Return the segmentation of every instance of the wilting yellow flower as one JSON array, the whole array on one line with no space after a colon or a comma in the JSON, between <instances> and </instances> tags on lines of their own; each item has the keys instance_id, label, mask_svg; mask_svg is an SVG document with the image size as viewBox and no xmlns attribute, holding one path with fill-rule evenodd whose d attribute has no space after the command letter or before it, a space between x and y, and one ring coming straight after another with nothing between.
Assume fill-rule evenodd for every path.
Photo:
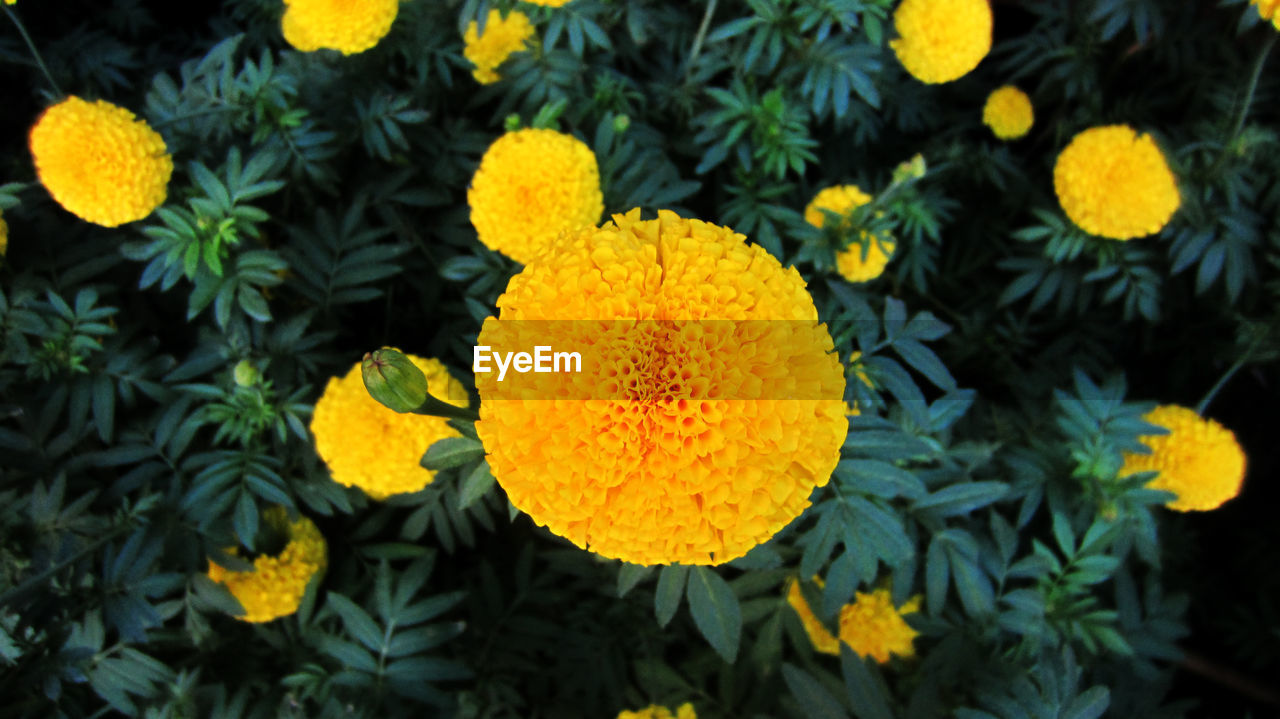
<instances>
[{"instance_id":1,"label":"wilting yellow flower","mask_svg":"<svg viewBox=\"0 0 1280 719\"><path fill-rule=\"evenodd\" d=\"M1180 511L1202 511L1215 509L1238 494L1242 485L1246 468L1246 457L1233 433L1214 420L1200 417L1191 409L1175 405L1161 405L1143 417L1148 422L1170 430L1169 434L1142 436L1140 440L1152 450L1151 454L1125 453L1120 476L1149 471L1158 471L1157 475L1146 487L1175 493L1178 497L1167 504L1169 508Z\"/></svg>"},{"instance_id":2,"label":"wilting yellow flower","mask_svg":"<svg viewBox=\"0 0 1280 719\"><path fill-rule=\"evenodd\" d=\"M875 238L863 230L858 239L836 254L837 271L850 282L865 282L880 276L884 271L895 248L895 243L891 237L885 236ZM806 221L817 227L822 227L825 216L822 210L828 210L844 215L869 202L872 198L855 185L840 185L826 188L818 193L806 208L804 214Z\"/></svg>"},{"instance_id":3,"label":"wilting yellow flower","mask_svg":"<svg viewBox=\"0 0 1280 719\"><path fill-rule=\"evenodd\" d=\"M813 488L827 483L847 431L842 368L801 276L730 229L660 211L656 220L641 221L638 208L600 227L568 232L515 276L497 302L501 316L485 321L477 345L528 350L538 345L585 354L581 371L499 377L497 372L476 372L482 419L476 424L493 473L514 505L553 532L602 555L640 564L718 564L739 557L780 530L806 507Z\"/></svg>"},{"instance_id":4,"label":"wilting yellow flower","mask_svg":"<svg viewBox=\"0 0 1280 719\"><path fill-rule=\"evenodd\" d=\"M674 715L667 707L652 705L642 710L630 711L622 711L617 715L617 719L698 719L692 704L687 702L680 706Z\"/></svg>"},{"instance_id":5,"label":"wilting yellow flower","mask_svg":"<svg viewBox=\"0 0 1280 719\"><path fill-rule=\"evenodd\" d=\"M833 635L812 610L802 592L799 582L793 579L789 584L787 600L789 604L797 614L806 633L810 639L817 652L833 655L839 655L839 640ZM820 589L825 585L820 578L814 576L813 580Z\"/></svg>"},{"instance_id":6,"label":"wilting yellow flower","mask_svg":"<svg viewBox=\"0 0 1280 719\"><path fill-rule=\"evenodd\" d=\"M442 418L408 413L401 414L384 406L371 397L365 387L359 362L343 377L330 379L322 395L315 405L310 426L318 453L328 466L335 482L350 487L358 487L375 500L382 500L392 495L420 491L434 479L435 473L422 467L419 462L427 449L438 440L461 435ZM430 395L456 406L467 407L466 391L439 360L406 355L426 376Z\"/></svg>"},{"instance_id":7,"label":"wilting yellow flower","mask_svg":"<svg viewBox=\"0 0 1280 719\"><path fill-rule=\"evenodd\" d=\"M1175 179L1161 152L1150 135L1137 133L1126 124L1090 128L1077 134L1059 156L1054 169L1054 185L1060 204L1073 223L1090 234L1118 240L1126 240L1156 233L1164 227L1181 204Z\"/></svg>"},{"instance_id":8,"label":"wilting yellow flower","mask_svg":"<svg viewBox=\"0 0 1280 719\"><path fill-rule=\"evenodd\" d=\"M988 0L903 0L894 13L894 24L899 36L889 43L906 70L921 82L933 84L953 81L973 70L991 49L993 20Z\"/></svg>"},{"instance_id":9,"label":"wilting yellow flower","mask_svg":"<svg viewBox=\"0 0 1280 719\"><path fill-rule=\"evenodd\" d=\"M208 571L209 578L225 585L247 612L239 618L247 622L265 622L295 613L313 576L325 569L327 562L327 550L325 540L314 523L306 517L301 517L295 522L289 522L286 509L276 506L262 512L262 521L288 538L288 543L279 554L272 556L263 555L254 558L252 571L230 571L210 561ZM228 552L233 555L239 554L234 547Z\"/></svg>"},{"instance_id":10,"label":"wilting yellow flower","mask_svg":"<svg viewBox=\"0 0 1280 719\"><path fill-rule=\"evenodd\" d=\"M888 662L891 654L906 658L914 655L913 639L919 634L902 618L907 614L918 612L921 598L917 596L910 599L899 608L894 607L889 589L881 588L868 593L857 592L854 603L843 606L840 613L840 640L849 645L854 652L864 657L872 656L879 664Z\"/></svg>"},{"instance_id":11,"label":"wilting yellow flower","mask_svg":"<svg viewBox=\"0 0 1280 719\"><path fill-rule=\"evenodd\" d=\"M992 92L988 97L983 110L983 122L989 127L997 138L1004 140L1018 139L1026 135L1034 123L1033 107L1029 98L1023 91L1014 86L1004 86Z\"/></svg>"},{"instance_id":12,"label":"wilting yellow flower","mask_svg":"<svg viewBox=\"0 0 1280 719\"><path fill-rule=\"evenodd\" d=\"M71 96L44 112L30 131L29 143L38 176L49 193L62 207L84 220L107 227L114 227L144 218L165 201L173 164L162 137L130 111L101 100L91 103L75 96Z\"/></svg>"},{"instance_id":13,"label":"wilting yellow flower","mask_svg":"<svg viewBox=\"0 0 1280 719\"><path fill-rule=\"evenodd\" d=\"M505 18L496 10L490 10L487 16L483 35L478 34L478 25L474 20L469 24L464 34L464 57L476 67L472 74L480 84L490 84L498 81L500 77L496 70L512 53L525 49L527 43L534 34L534 29L526 14L512 10Z\"/></svg>"},{"instance_id":14,"label":"wilting yellow flower","mask_svg":"<svg viewBox=\"0 0 1280 719\"><path fill-rule=\"evenodd\" d=\"M504 134L491 145L484 155L468 190L471 219L483 244L522 263L527 263L556 239L561 232L596 225L604 209L597 159L589 147L573 136L548 129L523 129Z\"/></svg>"},{"instance_id":15,"label":"wilting yellow flower","mask_svg":"<svg viewBox=\"0 0 1280 719\"><path fill-rule=\"evenodd\" d=\"M1277 15L1277 10L1280 9L1280 0L1251 0L1251 4L1255 5L1259 14L1262 19L1271 21L1277 30L1280 30L1280 15Z\"/></svg>"},{"instance_id":16,"label":"wilting yellow flower","mask_svg":"<svg viewBox=\"0 0 1280 719\"><path fill-rule=\"evenodd\" d=\"M389 32L398 12L400 0L311 0L284 0L286 9L282 18L282 32L287 42L300 51L310 52L325 49L337 50L346 55L356 54L372 48Z\"/></svg>"}]
</instances>

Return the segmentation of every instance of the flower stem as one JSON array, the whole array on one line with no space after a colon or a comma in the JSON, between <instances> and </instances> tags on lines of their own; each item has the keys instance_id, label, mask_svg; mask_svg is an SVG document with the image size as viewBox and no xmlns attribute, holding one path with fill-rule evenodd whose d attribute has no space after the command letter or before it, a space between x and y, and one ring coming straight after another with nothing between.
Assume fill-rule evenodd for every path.
<instances>
[{"instance_id":1,"label":"flower stem","mask_svg":"<svg viewBox=\"0 0 1280 719\"><path fill-rule=\"evenodd\" d=\"M1238 139L1241 133L1258 86L1262 70L1271 50L1275 45L1280 33L1269 31L1268 36L1259 52L1246 87L1243 101L1240 107L1227 141L1222 149L1221 153L1209 172L1210 176L1214 175L1226 161L1232 146Z\"/></svg>"},{"instance_id":2,"label":"flower stem","mask_svg":"<svg viewBox=\"0 0 1280 719\"><path fill-rule=\"evenodd\" d=\"M1197 414L1203 416L1205 411L1216 395L1222 388L1244 365L1248 359L1248 353L1242 356L1232 365L1226 371L1200 401L1195 408Z\"/></svg>"},{"instance_id":3,"label":"flower stem","mask_svg":"<svg viewBox=\"0 0 1280 719\"><path fill-rule=\"evenodd\" d=\"M704 14L690 50L690 54L686 70L686 78L691 71L699 55L709 28L710 21L715 11L718 0L708 0Z\"/></svg>"},{"instance_id":4,"label":"flower stem","mask_svg":"<svg viewBox=\"0 0 1280 719\"><path fill-rule=\"evenodd\" d=\"M16 27L32 55L35 62L44 75L54 92L60 97L65 96L50 72L24 25L15 13L6 6L0 6Z\"/></svg>"}]
</instances>

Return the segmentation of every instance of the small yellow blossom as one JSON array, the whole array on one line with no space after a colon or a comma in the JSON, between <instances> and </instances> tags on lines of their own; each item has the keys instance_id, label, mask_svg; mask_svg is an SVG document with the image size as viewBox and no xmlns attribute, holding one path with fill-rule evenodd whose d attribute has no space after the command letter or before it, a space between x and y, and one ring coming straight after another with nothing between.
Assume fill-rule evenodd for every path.
<instances>
[{"instance_id":1,"label":"small yellow blossom","mask_svg":"<svg viewBox=\"0 0 1280 719\"><path fill-rule=\"evenodd\" d=\"M373 499L382 500L392 495L419 491L433 481L435 473L422 467L419 462L427 449L438 440L460 435L444 418L397 412L384 406L371 397L365 387L359 362L343 377L330 379L314 409L310 427L314 435L317 452L327 465L334 480L344 486L360 488ZM439 360L406 355L426 376L430 395L459 407L467 407L466 391Z\"/></svg>"},{"instance_id":2,"label":"small yellow blossom","mask_svg":"<svg viewBox=\"0 0 1280 719\"><path fill-rule=\"evenodd\" d=\"M628 711L622 711L617 715L617 719L698 719L692 704L687 702L678 708L677 712L673 714L668 708L657 705L652 705L642 710Z\"/></svg>"},{"instance_id":3,"label":"small yellow blossom","mask_svg":"<svg viewBox=\"0 0 1280 719\"><path fill-rule=\"evenodd\" d=\"M551 7L562 7L573 0L522 0L524 2L535 5Z\"/></svg>"},{"instance_id":4,"label":"small yellow blossom","mask_svg":"<svg viewBox=\"0 0 1280 719\"><path fill-rule=\"evenodd\" d=\"M894 24L899 37L889 43L906 70L922 82L932 84L950 82L963 76L975 68L991 49L993 18L988 0L903 0L894 13Z\"/></svg>"},{"instance_id":5,"label":"small yellow blossom","mask_svg":"<svg viewBox=\"0 0 1280 719\"><path fill-rule=\"evenodd\" d=\"M512 53L525 49L528 42L534 35L533 25L525 14L513 10L504 18L498 10L490 10L487 16L483 35L478 34L478 25L474 20L469 24L464 34L464 57L476 67L472 74L480 84L490 84L498 81L500 77L496 70Z\"/></svg>"},{"instance_id":6,"label":"small yellow blossom","mask_svg":"<svg viewBox=\"0 0 1280 719\"><path fill-rule=\"evenodd\" d=\"M1077 134L1059 156L1054 169L1054 187L1061 205L1071 221L1087 233L1112 239L1126 240L1156 233L1164 227L1181 204L1176 181L1163 155L1150 135L1137 133L1126 124L1090 128Z\"/></svg>"},{"instance_id":7,"label":"small yellow blossom","mask_svg":"<svg viewBox=\"0 0 1280 719\"><path fill-rule=\"evenodd\" d=\"M130 111L102 100L91 103L73 95L47 109L31 129L29 143L38 176L52 197L65 209L84 220L107 227L113 227L145 218L165 201L173 164L162 137Z\"/></svg>"},{"instance_id":8,"label":"small yellow blossom","mask_svg":"<svg viewBox=\"0 0 1280 719\"><path fill-rule=\"evenodd\" d=\"M291 524L284 507L270 507L262 513L262 521L286 536L289 542L277 556L257 556L253 562L254 570L241 572L229 570L213 562L209 563L208 578L225 585L246 611L241 620L254 623L266 622L296 612L309 583L315 575L325 569L327 562L327 549L325 541L315 524L309 518L301 517ZM228 551L233 555L239 554L234 547Z\"/></svg>"},{"instance_id":9,"label":"small yellow blossom","mask_svg":"<svg viewBox=\"0 0 1280 719\"><path fill-rule=\"evenodd\" d=\"M849 282L865 282L879 277L885 270L895 248L895 243L890 236L872 237L867 231L861 231L858 239L836 254L836 269ZM818 193L805 209L804 218L812 225L822 228L825 216L824 209L846 216L855 209L870 202L872 198L855 185L840 185L826 188ZM847 227L847 220L841 227Z\"/></svg>"},{"instance_id":10,"label":"small yellow blossom","mask_svg":"<svg viewBox=\"0 0 1280 719\"><path fill-rule=\"evenodd\" d=\"M337 50L346 55L361 53L373 47L388 34L398 13L400 0L284 0L286 9L282 18L282 32L287 42L300 51L309 52L325 49Z\"/></svg>"},{"instance_id":11,"label":"small yellow blossom","mask_svg":"<svg viewBox=\"0 0 1280 719\"><path fill-rule=\"evenodd\" d=\"M1156 471L1157 475L1146 487L1171 492L1178 496L1166 505L1177 511L1203 511L1215 509L1239 494L1246 472L1246 456L1233 433L1214 420L1200 417L1191 409L1175 405L1161 405L1143 417L1147 422L1170 430L1169 434L1141 436L1141 441L1152 450L1151 454L1126 453L1119 477L1141 472Z\"/></svg>"},{"instance_id":12,"label":"small yellow blossom","mask_svg":"<svg viewBox=\"0 0 1280 719\"><path fill-rule=\"evenodd\" d=\"M889 589L881 588L869 593L856 592L855 601L842 607L839 620L840 628L840 640L850 646L854 652L864 657L870 656L882 664L888 662L891 654L906 658L914 655L913 639L919 634L902 617L907 614L918 612L921 596L913 597L899 608L894 607Z\"/></svg>"},{"instance_id":13,"label":"small yellow blossom","mask_svg":"<svg viewBox=\"0 0 1280 719\"><path fill-rule=\"evenodd\" d=\"M1002 140L1013 140L1025 136L1032 126L1034 121L1033 107L1029 98L1022 90L1013 86L1004 86L992 92L988 97L983 110L983 121L992 131L995 136Z\"/></svg>"},{"instance_id":14,"label":"small yellow blossom","mask_svg":"<svg viewBox=\"0 0 1280 719\"><path fill-rule=\"evenodd\" d=\"M597 159L590 148L573 136L548 129L522 129L504 134L489 147L482 159L468 191L472 222L482 243L522 263L527 263L548 246L563 232L596 225L604 209Z\"/></svg>"},{"instance_id":15,"label":"small yellow blossom","mask_svg":"<svg viewBox=\"0 0 1280 719\"><path fill-rule=\"evenodd\" d=\"M1251 0L1251 4L1255 5L1259 14L1263 20L1270 20L1276 29L1280 31L1280 16L1277 12L1280 7L1280 0Z\"/></svg>"}]
</instances>

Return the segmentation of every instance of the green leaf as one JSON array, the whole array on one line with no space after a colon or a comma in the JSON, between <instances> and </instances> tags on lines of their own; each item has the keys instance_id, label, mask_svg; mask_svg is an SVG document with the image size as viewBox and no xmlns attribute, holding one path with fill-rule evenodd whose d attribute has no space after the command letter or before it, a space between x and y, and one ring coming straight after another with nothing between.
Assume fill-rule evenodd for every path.
<instances>
[{"instance_id":1,"label":"green leaf","mask_svg":"<svg viewBox=\"0 0 1280 719\"><path fill-rule=\"evenodd\" d=\"M1078 695L1060 716L1061 719L1096 719L1104 714L1110 703L1109 689L1104 686L1095 686Z\"/></svg>"},{"instance_id":2,"label":"green leaf","mask_svg":"<svg viewBox=\"0 0 1280 719\"><path fill-rule=\"evenodd\" d=\"M340 617L348 634L372 651L381 651L384 640L383 632L369 615L359 606L346 597L335 592L330 592L327 596L327 603Z\"/></svg>"},{"instance_id":3,"label":"green leaf","mask_svg":"<svg viewBox=\"0 0 1280 719\"><path fill-rule=\"evenodd\" d=\"M481 461L467 476L463 481L459 489L458 506L459 510L465 510L488 493L495 483L495 479L490 470L487 462Z\"/></svg>"},{"instance_id":4,"label":"green leaf","mask_svg":"<svg viewBox=\"0 0 1280 719\"><path fill-rule=\"evenodd\" d=\"M884 690L868 665L868 660L857 654L846 644L842 642L840 646L842 671L848 696L855 716L859 719L893 719Z\"/></svg>"},{"instance_id":5,"label":"green leaf","mask_svg":"<svg viewBox=\"0 0 1280 719\"><path fill-rule=\"evenodd\" d=\"M464 437L452 437L442 439L431 445L421 460L421 465L428 470L437 471L457 467L482 458L485 453L483 445L477 440Z\"/></svg>"},{"instance_id":6,"label":"green leaf","mask_svg":"<svg viewBox=\"0 0 1280 719\"><path fill-rule=\"evenodd\" d=\"M668 565L661 568L655 595L655 614L660 626L665 627L672 620L680 605L689 571L689 567L678 565Z\"/></svg>"},{"instance_id":7,"label":"green leaf","mask_svg":"<svg viewBox=\"0 0 1280 719\"><path fill-rule=\"evenodd\" d=\"M652 573L653 567L642 565L638 565L624 562L620 565L617 581L617 596L620 598L624 597L641 581L642 581Z\"/></svg>"},{"instance_id":8,"label":"green leaf","mask_svg":"<svg viewBox=\"0 0 1280 719\"><path fill-rule=\"evenodd\" d=\"M693 568L687 584L687 596L693 618L698 629L725 661L731 663L735 660L740 644L742 621L738 599L726 581L710 568L698 566Z\"/></svg>"},{"instance_id":9,"label":"green leaf","mask_svg":"<svg viewBox=\"0 0 1280 719\"><path fill-rule=\"evenodd\" d=\"M837 699L819 682L806 672L785 662L782 666L783 677L792 695L802 707L805 717L813 719L848 719L849 715Z\"/></svg>"}]
</instances>

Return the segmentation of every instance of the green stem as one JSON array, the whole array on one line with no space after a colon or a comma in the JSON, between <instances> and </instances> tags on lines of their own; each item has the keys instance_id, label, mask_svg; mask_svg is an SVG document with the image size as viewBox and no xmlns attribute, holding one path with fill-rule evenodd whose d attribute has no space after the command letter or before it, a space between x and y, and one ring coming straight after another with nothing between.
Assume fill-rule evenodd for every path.
<instances>
[{"instance_id":1,"label":"green stem","mask_svg":"<svg viewBox=\"0 0 1280 719\"><path fill-rule=\"evenodd\" d=\"M480 419L479 415L476 411L463 407L458 407L438 399L428 394L426 400L412 412L416 414L464 420L474 422Z\"/></svg>"},{"instance_id":2,"label":"green stem","mask_svg":"<svg viewBox=\"0 0 1280 719\"><path fill-rule=\"evenodd\" d=\"M692 45L688 62L686 69L686 77L691 73L694 65L699 55L707 33L708 31L710 22L715 11L718 0L708 0L704 14Z\"/></svg>"},{"instance_id":3,"label":"green stem","mask_svg":"<svg viewBox=\"0 0 1280 719\"><path fill-rule=\"evenodd\" d=\"M1221 153L1209 171L1210 176L1215 175L1226 161L1232 147L1241 133L1258 86L1265 62L1271 50L1276 43L1280 33L1274 32L1267 32L1268 36L1259 52L1246 87L1244 98L1237 115L1227 141L1222 149Z\"/></svg>"},{"instance_id":4,"label":"green stem","mask_svg":"<svg viewBox=\"0 0 1280 719\"><path fill-rule=\"evenodd\" d=\"M1222 388L1244 365L1247 362L1249 355L1248 351L1232 365L1227 370L1219 379L1200 401L1195 408L1197 414L1203 416L1205 411L1216 395Z\"/></svg>"},{"instance_id":5,"label":"green stem","mask_svg":"<svg viewBox=\"0 0 1280 719\"><path fill-rule=\"evenodd\" d=\"M92 542L71 556L59 562L0 595L0 607L5 606L24 595L33 591L57 573L115 539L127 531L129 527L119 527L114 530Z\"/></svg>"},{"instance_id":6,"label":"green stem","mask_svg":"<svg viewBox=\"0 0 1280 719\"><path fill-rule=\"evenodd\" d=\"M31 53L37 65L56 94L60 97L66 96L56 82L41 56L24 25L13 11L6 6L0 6L16 27Z\"/></svg>"}]
</instances>

